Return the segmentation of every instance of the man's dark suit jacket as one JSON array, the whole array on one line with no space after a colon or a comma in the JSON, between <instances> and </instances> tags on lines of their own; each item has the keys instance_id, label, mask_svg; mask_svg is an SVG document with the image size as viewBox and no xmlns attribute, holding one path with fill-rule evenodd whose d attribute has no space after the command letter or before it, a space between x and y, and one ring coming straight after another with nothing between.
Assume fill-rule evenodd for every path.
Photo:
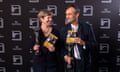
<instances>
[{"instance_id":1,"label":"man's dark suit jacket","mask_svg":"<svg viewBox=\"0 0 120 72\"><path fill-rule=\"evenodd\" d=\"M78 69L82 70L79 72L90 72L90 69L91 65L90 67L91 63L91 53L96 44L96 40L94 35L92 27L88 24L84 23L79 23L78 33L77 31L78 35L78 37L85 41L86 46L85 44L86 48L87 49L83 49L83 46L80 46L78 43L78 49L80 53L81 58L80 63L81 63ZM66 46L66 38L68 30L71 30L71 24L67 24L66 26L62 28L60 34L61 40L63 44L62 47L63 45L62 49L63 47L62 52L62 57L64 61L64 56L67 55L67 50L65 46Z\"/></svg>"}]
</instances>

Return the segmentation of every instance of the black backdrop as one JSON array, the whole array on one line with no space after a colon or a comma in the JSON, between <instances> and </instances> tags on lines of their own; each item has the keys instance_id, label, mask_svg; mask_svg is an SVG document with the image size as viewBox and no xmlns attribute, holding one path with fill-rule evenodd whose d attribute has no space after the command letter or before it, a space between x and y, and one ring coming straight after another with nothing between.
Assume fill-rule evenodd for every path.
<instances>
[{"instance_id":1,"label":"black backdrop","mask_svg":"<svg viewBox=\"0 0 120 72\"><path fill-rule=\"evenodd\" d=\"M120 25L120 1L118 0L0 0L0 72L32 72L32 65L31 67L32 60L32 56L30 48L31 29L37 27L35 26L39 26L39 22L36 15L40 9L46 8L50 10L54 13L54 25L59 29L64 26L66 22L65 19L65 7L71 4L75 4L79 7L81 12L80 16L80 20L83 22L85 22L90 24L93 26L97 41L98 41L98 48L94 49L94 54L95 58L94 63L94 72L120 72Z\"/></svg>"}]
</instances>

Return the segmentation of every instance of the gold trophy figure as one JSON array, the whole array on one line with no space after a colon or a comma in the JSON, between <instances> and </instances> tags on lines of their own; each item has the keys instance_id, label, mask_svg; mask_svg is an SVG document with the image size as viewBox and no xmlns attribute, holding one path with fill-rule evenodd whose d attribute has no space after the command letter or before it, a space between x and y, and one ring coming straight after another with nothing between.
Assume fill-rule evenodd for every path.
<instances>
[{"instance_id":1,"label":"gold trophy figure","mask_svg":"<svg viewBox=\"0 0 120 72\"><path fill-rule=\"evenodd\" d=\"M66 41L67 46L66 47L68 51L68 56L73 57L72 50L74 46L75 39L74 39L76 36L76 31L74 30L68 30ZM71 69L73 65L73 60L71 64L67 64L67 69Z\"/></svg>"},{"instance_id":2,"label":"gold trophy figure","mask_svg":"<svg viewBox=\"0 0 120 72\"><path fill-rule=\"evenodd\" d=\"M58 38L58 37L51 33L50 33L48 37L45 41L43 45L47 48L49 48L49 47L54 45L56 42Z\"/></svg>"}]
</instances>

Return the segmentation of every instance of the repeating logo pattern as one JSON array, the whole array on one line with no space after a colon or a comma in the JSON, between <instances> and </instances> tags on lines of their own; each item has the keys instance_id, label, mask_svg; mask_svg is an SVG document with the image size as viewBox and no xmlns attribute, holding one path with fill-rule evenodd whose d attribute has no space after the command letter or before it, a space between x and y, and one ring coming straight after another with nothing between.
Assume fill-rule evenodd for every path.
<instances>
[{"instance_id":1,"label":"repeating logo pattern","mask_svg":"<svg viewBox=\"0 0 120 72\"><path fill-rule=\"evenodd\" d=\"M94 31L97 39L98 44L98 48L93 50L96 54L94 54L98 57L94 59L96 60L95 65L93 65L96 70L95 72L120 72L119 65L120 67L120 20L119 22L120 16L120 1L118 0L94 0L94 3L93 0L57 0L57 3L56 0L47 1L45 0L28 0L24 1L14 0L0 0L0 72L33 72L32 63L33 62L32 59L31 42L31 38L32 32L33 29L40 26L40 23L38 17L37 19L37 14L41 8L42 9L45 8L53 12L53 18L54 22L53 22L55 26L59 29L64 26L67 22L65 18L65 11L64 11L66 6L72 4L76 4L80 9L80 21L83 21L93 26Z\"/></svg>"}]
</instances>

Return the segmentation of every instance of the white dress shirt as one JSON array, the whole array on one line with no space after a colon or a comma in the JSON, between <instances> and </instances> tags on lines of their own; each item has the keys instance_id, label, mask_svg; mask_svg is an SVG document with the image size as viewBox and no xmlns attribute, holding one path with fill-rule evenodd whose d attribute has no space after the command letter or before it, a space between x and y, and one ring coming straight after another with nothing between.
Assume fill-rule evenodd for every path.
<instances>
[{"instance_id":1,"label":"white dress shirt","mask_svg":"<svg viewBox=\"0 0 120 72\"><path fill-rule=\"evenodd\" d=\"M75 44L74 47L74 57L77 59L81 59L80 52L79 52L77 44ZM75 30L77 32L78 31L78 27L75 27L75 26L71 24L72 31L73 30Z\"/></svg>"}]
</instances>

